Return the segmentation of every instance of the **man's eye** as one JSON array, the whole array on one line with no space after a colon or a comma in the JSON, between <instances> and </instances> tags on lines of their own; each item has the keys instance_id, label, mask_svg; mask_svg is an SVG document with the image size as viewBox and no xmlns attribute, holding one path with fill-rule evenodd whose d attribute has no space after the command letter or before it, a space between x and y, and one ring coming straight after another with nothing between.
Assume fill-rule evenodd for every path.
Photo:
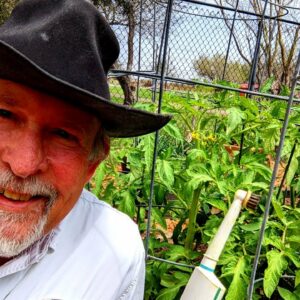
<instances>
[{"instance_id":1,"label":"man's eye","mask_svg":"<svg viewBox=\"0 0 300 300\"><path fill-rule=\"evenodd\" d=\"M10 118L12 115L13 114L9 111L4 109L0 109L0 117L5 118Z\"/></svg>"},{"instance_id":2,"label":"man's eye","mask_svg":"<svg viewBox=\"0 0 300 300\"><path fill-rule=\"evenodd\" d=\"M74 138L73 136L66 131L62 129L57 129L56 131L55 129L55 134L60 137L66 140L73 140Z\"/></svg>"}]
</instances>

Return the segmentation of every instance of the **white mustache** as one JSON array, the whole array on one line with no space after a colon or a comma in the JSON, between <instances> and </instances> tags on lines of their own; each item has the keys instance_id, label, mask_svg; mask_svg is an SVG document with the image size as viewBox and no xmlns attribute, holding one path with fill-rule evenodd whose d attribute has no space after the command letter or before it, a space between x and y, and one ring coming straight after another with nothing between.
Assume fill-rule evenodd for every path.
<instances>
[{"instance_id":1,"label":"white mustache","mask_svg":"<svg viewBox=\"0 0 300 300\"><path fill-rule=\"evenodd\" d=\"M13 192L24 194L28 194L32 196L39 196L44 197L49 199L51 203L57 198L58 192L52 184L46 183L34 176L29 177L24 179L17 178L10 170L0 170L0 188L7 189Z\"/></svg>"}]
</instances>

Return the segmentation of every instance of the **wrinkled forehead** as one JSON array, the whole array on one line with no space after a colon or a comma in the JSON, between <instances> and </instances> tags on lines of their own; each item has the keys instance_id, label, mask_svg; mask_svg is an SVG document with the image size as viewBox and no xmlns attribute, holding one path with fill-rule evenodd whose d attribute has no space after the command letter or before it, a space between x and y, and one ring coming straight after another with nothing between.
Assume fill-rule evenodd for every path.
<instances>
[{"instance_id":1,"label":"wrinkled forehead","mask_svg":"<svg viewBox=\"0 0 300 300\"><path fill-rule=\"evenodd\" d=\"M0 103L7 105L9 107L15 107L24 108L28 107L33 109L41 113L45 113L56 112L57 119L60 116L65 119L67 115L67 119L75 119L79 123L81 121L96 124L98 130L101 126L101 122L98 117L96 117L94 113L81 105L76 105L75 103L71 103L55 96L47 94L43 92L28 86L6 79L0 78Z\"/></svg>"}]
</instances>

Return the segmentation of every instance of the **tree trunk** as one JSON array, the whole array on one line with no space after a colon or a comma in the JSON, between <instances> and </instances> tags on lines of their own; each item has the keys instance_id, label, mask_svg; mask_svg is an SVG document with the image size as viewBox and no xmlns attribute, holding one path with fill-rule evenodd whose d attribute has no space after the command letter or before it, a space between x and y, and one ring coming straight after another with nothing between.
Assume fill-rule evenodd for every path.
<instances>
[{"instance_id":1,"label":"tree trunk","mask_svg":"<svg viewBox=\"0 0 300 300\"><path fill-rule=\"evenodd\" d=\"M133 92L134 89L133 88L131 85L131 81L129 77L130 76L119 76L121 77L117 77L117 79L123 91L124 95L124 100L123 104L126 105L133 105L135 101L135 98Z\"/></svg>"},{"instance_id":2,"label":"tree trunk","mask_svg":"<svg viewBox=\"0 0 300 300\"><path fill-rule=\"evenodd\" d=\"M134 47L134 41L135 25L134 10L133 6L129 6L127 11L128 21L128 54L127 69L128 71L132 71L133 65Z\"/></svg>"},{"instance_id":3,"label":"tree trunk","mask_svg":"<svg viewBox=\"0 0 300 300\"><path fill-rule=\"evenodd\" d=\"M118 80L118 81L122 89L124 95L124 99L123 104L126 105L133 105L135 101L134 94L133 96L134 87L131 86L131 82L130 81L129 76L119 76L115 78ZM112 69L116 69L116 65L115 64L110 68Z\"/></svg>"},{"instance_id":4,"label":"tree trunk","mask_svg":"<svg viewBox=\"0 0 300 300\"><path fill-rule=\"evenodd\" d=\"M127 13L128 21L128 54L127 69L128 71L132 71L133 67L134 53L134 41L135 25L134 8L132 5L128 5L126 13ZM127 105L133 105L135 101L134 93L134 88L131 82L131 80L130 76L123 76L119 78L118 79L118 80L123 90L124 94L124 104Z\"/></svg>"}]
</instances>

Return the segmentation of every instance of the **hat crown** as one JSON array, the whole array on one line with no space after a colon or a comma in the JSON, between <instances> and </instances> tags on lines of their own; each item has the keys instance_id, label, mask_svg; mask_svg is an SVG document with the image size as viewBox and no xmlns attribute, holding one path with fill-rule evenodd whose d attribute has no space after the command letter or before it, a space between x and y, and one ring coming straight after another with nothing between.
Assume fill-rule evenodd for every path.
<instances>
[{"instance_id":1,"label":"hat crown","mask_svg":"<svg viewBox=\"0 0 300 300\"><path fill-rule=\"evenodd\" d=\"M94 6L85 0L22 0L13 11L11 16L0 28L0 39L15 48L30 59L41 68L56 77L62 80L105 98L109 100L109 91L106 77L109 69L118 57L119 51L119 44L113 32L106 21L97 10Z\"/></svg>"}]
</instances>

